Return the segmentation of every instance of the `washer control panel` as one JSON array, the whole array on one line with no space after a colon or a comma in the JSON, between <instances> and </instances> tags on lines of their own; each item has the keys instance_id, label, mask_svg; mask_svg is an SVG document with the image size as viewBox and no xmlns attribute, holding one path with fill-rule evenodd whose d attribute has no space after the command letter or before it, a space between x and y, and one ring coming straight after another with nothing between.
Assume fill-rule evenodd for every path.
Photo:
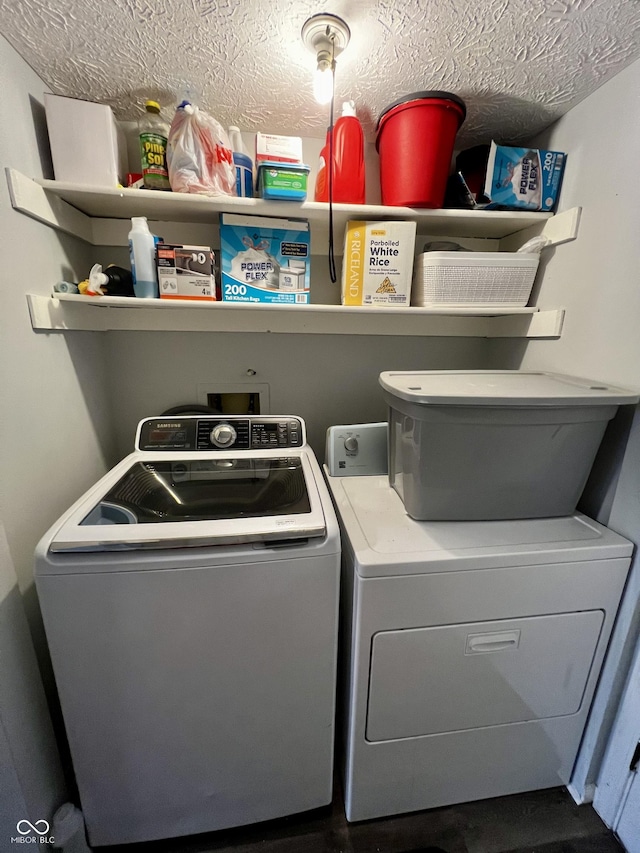
<instances>
[{"instance_id":1,"label":"washer control panel","mask_svg":"<svg viewBox=\"0 0 640 853\"><path fill-rule=\"evenodd\" d=\"M305 442L305 427L301 418L293 416L258 416L190 415L182 416L145 419L139 423L136 438L136 449L147 451L215 451L231 449L240 450L291 448L302 446Z\"/></svg>"}]
</instances>

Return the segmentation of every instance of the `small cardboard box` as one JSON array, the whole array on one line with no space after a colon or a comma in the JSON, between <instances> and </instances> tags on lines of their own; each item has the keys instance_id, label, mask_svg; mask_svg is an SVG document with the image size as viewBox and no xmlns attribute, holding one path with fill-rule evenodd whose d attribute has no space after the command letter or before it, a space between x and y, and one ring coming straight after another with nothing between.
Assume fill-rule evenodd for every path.
<instances>
[{"instance_id":1,"label":"small cardboard box","mask_svg":"<svg viewBox=\"0 0 640 853\"><path fill-rule=\"evenodd\" d=\"M261 162L270 161L285 163L302 164L302 139L299 137L295 137L258 133L256 135L256 166Z\"/></svg>"},{"instance_id":2,"label":"small cardboard box","mask_svg":"<svg viewBox=\"0 0 640 853\"><path fill-rule=\"evenodd\" d=\"M501 208L549 211L554 209L558 198L566 160L566 153L538 149L501 146L492 141L489 154L484 189L484 194L491 202L484 209Z\"/></svg>"},{"instance_id":3,"label":"small cardboard box","mask_svg":"<svg viewBox=\"0 0 640 853\"><path fill-rule=\"evenodd\" d=\"M309 222L305 220L239 215L222 213L220 220L222 301L260 303L309 304L310 268L310 245Z\"/></svg>"},{"instance_id":4,"label":"small cardboard box","mask_svg":"<svg viewBox=\"0 0 640 853\"><path fill-rule=\"evenodd\" d=\"M409 306L410 302L416 228L416 222L394 221L368 222L364 221L348 221L345 235L345 246L342 271L342 304L356 306L364 305Z\"/></svg>"},{"instance_id":5,"label":"small cardboard box","mask_svg":"<svg viewBox=\"0 0 640 853\"><path fill-rule=\"evenodd\" d=\"M202 301L216 301L213 251L209 247L197 246L170 245L158 243L156 251L159 289L160 299L182 299Z\"/></svg>"},{"instance_id":6,"label":"small cardboard box","mask_svg":"<svg viewBox=\"0 0 640 853\"><path fill-rule=\"evenodd\" d=\"M96 186L115 187L119 184L125 185L128 170L126 141L122 129L117 123L110 106L72 98L45 93L44 97L48 131L55 177L59 181Z\"/></svg>"}]
</instances>

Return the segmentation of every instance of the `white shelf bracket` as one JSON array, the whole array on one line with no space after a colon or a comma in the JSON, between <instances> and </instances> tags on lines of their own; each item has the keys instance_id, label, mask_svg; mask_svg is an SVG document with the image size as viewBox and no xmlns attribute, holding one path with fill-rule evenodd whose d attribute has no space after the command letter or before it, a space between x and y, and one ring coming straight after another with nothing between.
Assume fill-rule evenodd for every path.
<instances>
[{"instance_id":1,"label":"white shelf bracket","mask_svg":"<svg viewBox=\"0 0 640 853\"><path fill-rule=\"evenodd\" d=\"M104 331L108 329L108 311L91 306L83 305L73 306L69 311L68 304L56 298L33 294L27 294L27 301L33 330L39 331L49 331L59 332L75 330L81 330ZM73 309L80 308L79 312Z\"/></svg>"},{"instance_id":2,"label":"white shelf bracket","mask_svg":"<svg viewBox=\"0 0 640 853\"><path fill-rule=\"evenodd\" d=\"M499 251L515 252L530 239L536 236L543 235L549 239L551 245L558 245L576 239L578 232L582 208L576 207L559 213L543 222L513 233L500 240Z\"/></svg>"},{"instance_id":3,"label":"white shelf bracket","mask_svg":"<svg viewBox=\"0 0 640 853\"><path fill-rule=\"evenodd\" d=\"M511 337L524 338L560 338L562 331L565 313L565 309L552 309L540 311L527 315L498 316L491 318L491 330L488 337L497 338Z\"/></svg>"},{"instance_id":4,"label":"white shelf bracket","mask_svg":"<svg viewBox=\"0 0 640 853\"><path fill-rule=\"evenodd\" d=\"M79 238L89 243L93 243L93 230L91 218L56 196L49 194L37 183L14 169L5 168L12 207L17 210L55 229Z\"/></svg>"}]
</instances>

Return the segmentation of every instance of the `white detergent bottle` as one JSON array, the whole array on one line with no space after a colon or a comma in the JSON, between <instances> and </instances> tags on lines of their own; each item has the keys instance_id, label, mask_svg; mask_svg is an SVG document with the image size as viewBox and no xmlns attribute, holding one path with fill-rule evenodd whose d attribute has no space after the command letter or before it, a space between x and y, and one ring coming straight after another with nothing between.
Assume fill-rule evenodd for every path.
<instances>
[{"instance_id":1,"label":"white detergent bottle","mask_svg":"<svg viewBox=\"0 0 640 853\"><path fill-rule=\"evenodd\" d=\"M150 232L146 217L132 217L132 227L128 236L132 275L135 296L139 298L159 298L155 259L155 243L153 234Z\"/></svg>"}]
</instances>

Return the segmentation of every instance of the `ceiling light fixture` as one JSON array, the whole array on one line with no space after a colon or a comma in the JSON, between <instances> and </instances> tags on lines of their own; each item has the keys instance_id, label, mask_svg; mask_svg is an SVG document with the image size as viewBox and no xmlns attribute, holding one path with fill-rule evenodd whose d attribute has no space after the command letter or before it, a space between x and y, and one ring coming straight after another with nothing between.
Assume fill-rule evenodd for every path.
<instances>
[{"instance_id":1,"label":"ceiling light fixture","mask_svg":"<svg viewBox=\"0 0 640 853\"><path fill-rule=\"evenodd\" d=\"M311 16L302 27L302 40L306 47L316 55L316 61L317 65L314 77L314 95L319 104L325 104L330 102L334 92L334 77L336 58L348 45L350 38L350 31L346 22L339 17L329 13L322 13Z\"/></svg>"}]
</instances>

